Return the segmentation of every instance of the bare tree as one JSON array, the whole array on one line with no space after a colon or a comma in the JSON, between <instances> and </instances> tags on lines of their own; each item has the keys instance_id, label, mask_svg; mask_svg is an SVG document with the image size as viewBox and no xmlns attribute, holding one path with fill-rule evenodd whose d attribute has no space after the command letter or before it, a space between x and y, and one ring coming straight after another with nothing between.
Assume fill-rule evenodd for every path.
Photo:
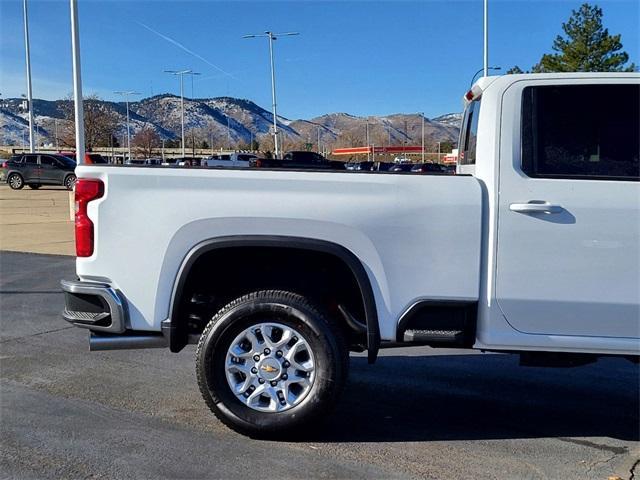
<instances>
[{"instance_id":1,"label":"bare tree","mask_svg":"<svg viewBox=\"0 0 640 480\"><path fill-rule=\"evenodd\" d=\"M363 137L363 135L361 132L350 130L346 130L341 132L336 140L336 144L341 147L352 147L361 146L365 145L366 141Z\"/></svg>"},{"instance_id":2,"label":"bare tree","mask_svg":"<svg viewBox=\"0 0 640 480\"><path fill-rule=\"evenodd\" d=\"M83 98L84 114L85 143L88 150L98 146L108 146L113 134L118 130L119 124L119 118L116 112L106 103L95 94ZM75 132L74 128L75 120L74 106L70 95L62 103L59 109L62 113L66 121L64 124L60 137L61 143L69 147L75 147Z\"/></svg>"},{"instance_id":3,"label":"bare tree","mask_svg":"<svg viewBox=\"0 0 640 480\"><path fill-rule=\"evenodd\" d=\"M137 154L147 158L151 157L153 154L153 150L161 146L161 140L157 132L153 128L146 126L138 132L132 139L132 146L134 146Z\"/></svg>"}]
</instances>

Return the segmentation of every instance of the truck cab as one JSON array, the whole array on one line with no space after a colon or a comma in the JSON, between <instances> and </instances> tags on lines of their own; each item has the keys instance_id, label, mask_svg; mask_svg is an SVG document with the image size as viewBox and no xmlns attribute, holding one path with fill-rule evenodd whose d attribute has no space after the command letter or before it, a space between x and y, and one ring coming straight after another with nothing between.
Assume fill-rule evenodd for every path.
<instances>
[{"instance_id":1,"label":"truck cab","mask_svg":"<svg viewBox=\"0 0 640 480\"><path fill-rule=\"evenodd\" d=\"M640 333L640 249L639 134L639 90L637 74L577 74L538 74L483 78L464 96L465 108L460 140L459 174L471 174L482 181L487 196L484 204L486 257L482 267L481 300L487 307L479 310L476 347L497 346L548 350L578 348L592 352L611 353L637 350Z\"/></svg>"}]
</instances>

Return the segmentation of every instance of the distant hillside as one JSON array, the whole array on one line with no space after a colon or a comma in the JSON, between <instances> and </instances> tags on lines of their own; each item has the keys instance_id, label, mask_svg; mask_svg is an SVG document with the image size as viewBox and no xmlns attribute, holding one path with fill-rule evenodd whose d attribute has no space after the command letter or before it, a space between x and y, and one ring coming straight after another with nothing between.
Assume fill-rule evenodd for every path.
<instances>
[{"instance_id":1,"label":"distant hillside","mask_svg":"<svg viewBox=\"0 0 640 480\"><path fill-rule=\"evenodd\" d=\"M446 125L455 127L459 129L461 128L462 119L463 115L462 113L451 113L442 115L431 120L440 123Z\"/></svg>"},{"instance_id":2,"label":"distant hillside","mask_svg":"<svg viewBox=\"0 0 640 480\"><path fill-rule=\"evenodd\" d=\"M331 113L308 120L302 119L291 121L284 117L278 116L278 127L282 133L286 147L297 148L307 143L316 144L319 134L321 144L331 148L341 146L366 145L367 122L370 142L377 145L400 144L420 144L422 132L422 117L415 114L398 114L383 116L359 117L343 113ZM263 146L269 147L273 117L272 113L249 100L229 97L185 99L185 130L188 144L192 142L224 147L234 147L241 144L247 144L253 139L263 142ZM162 94L130 103L130 121L132 136L146 126L152 128L165 140L179 139L181 134L181 121L180 98L174 95ZM38 131L39 143L54 143L55 129L65 124L64 110L69 108L68 100L34 100L33 105ZM0 106L0 144L19 144L23 141L27 115L22 109L23 99L12 98L4 100ZM442 141L457 142L461 114L452 113L433 119L425 119L425 142L429 146ZM126 134L126 111L124 103L101 101L103 107L116 115L120 126L113 134L118 140Z\"/></svg>"}]
</instances>

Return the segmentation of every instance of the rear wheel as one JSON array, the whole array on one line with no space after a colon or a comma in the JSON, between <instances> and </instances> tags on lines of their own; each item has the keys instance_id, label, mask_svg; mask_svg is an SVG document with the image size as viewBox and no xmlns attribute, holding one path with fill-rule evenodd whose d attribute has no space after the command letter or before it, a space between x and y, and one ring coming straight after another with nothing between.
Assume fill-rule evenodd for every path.
<instances>
[{"instance_id":1,"label":"rear wheel","mask_svg":"<svg viewBox=\"0 0 640 480\"><path fill-rule=\"evenodd\" d=\"M342 334L331 322L303 297L289 292L277 291L260 291L239 298L222 309L205 328L196 351L196 370L199 387L208 406L221 421L236 431L255 436L265 436L292 431L318 418L334 404L343 388L348 373L348 352Z\"/></svg>"},{"instance_id":2,"label":"rear wheel","mask_svg":"<svg viewBox=\"0 0 640 480\"><path fill-rule=\"evenodd\" d=\"M76 176L75 174L71 174L66 177L65 176L64 185L68 190L73 190L74 187L76 182Z\"/></svg>"},{"instance_id":3,"label":"rear wheel","mask_svg":"<svg viewBox=\"0 0 640 480\"><path fill-rule=\"evenodd\" d=\"M23 178L20 174L16 173L11 173L8 177L7 181L11 189L18 190L23 188L24 186L24 182Z\"/></svg>"}]
</instances>

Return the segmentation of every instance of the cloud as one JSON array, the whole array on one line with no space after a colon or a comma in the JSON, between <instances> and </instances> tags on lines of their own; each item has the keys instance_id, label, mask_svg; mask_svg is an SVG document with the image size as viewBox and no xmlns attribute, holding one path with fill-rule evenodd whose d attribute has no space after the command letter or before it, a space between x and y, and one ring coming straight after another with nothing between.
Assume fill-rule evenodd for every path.
<instances>
[{"instance_id":1,"label":"cloud","mask_svg":"<svg viewBox=\"0 0 640 480\"><path fill-rule=\"evenodd\" d=\"M224 70L203 57L197 53L184 46L184 45L177 41L153 29L145 24L140 22L135 22L139 25L174 45L181 49L187 53L200 60L217 70L223 74L236 80L239 80L234 75Z\"/></svg>"}]
</instances>

